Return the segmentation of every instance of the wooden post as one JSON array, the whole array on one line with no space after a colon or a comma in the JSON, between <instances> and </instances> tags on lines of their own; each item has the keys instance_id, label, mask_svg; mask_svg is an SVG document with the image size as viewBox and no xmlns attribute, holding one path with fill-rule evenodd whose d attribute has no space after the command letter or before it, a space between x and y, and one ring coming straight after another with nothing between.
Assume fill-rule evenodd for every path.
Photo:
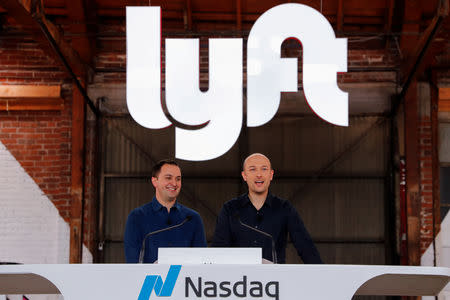
<instances>
[{"instance_id":1,"label":"wooden post","mask_svg":"<svg viewBox=\"0 0 450 300\"><path fill-rule=\"evenodd\" d=\"M419 192L420 175L419 170L419 157L418 130L418 110L417 81L414 80L405 96L404 102L405 106L405 143L406 165L406 190L407 212L407 235L408 255L409 265L420 265L420 208L421 204Z\"/></svg>"},{"instance_id":2,"label":"wooden post","mask_svg":"<svg viewBox=\"0 0 450 300\"><path fill-rule=\"evenodd\" d=\"M85 103L83 97L74 83L72 90L72 129L71 174L71 193L70 228L70 263L81 263L82 259L83 231L83 216L84 182L84 159L85 147L84 143L85 111Z\"/></svg>"},{"instance_id":3,"label":"wooden post","mask_svg":"<svg viewBox=\"0 0 450 300\"><path fill-rule=\"evenodd\" d=\"M431 140L432 148L432 186L433 208L433 239L435 239L440 230L440 224L441 220L440 213L440 173L439 150L439 122L438 118L439 98L439 90L435 83L436 81L434 71L433 74L433 78L431 86L431 107L430 111L431 115L431 132L432 136ZM434 263L436 263L436 254L434 257ZM432 251L436 251L435 246Z\"/></svg>"}]
</instances>

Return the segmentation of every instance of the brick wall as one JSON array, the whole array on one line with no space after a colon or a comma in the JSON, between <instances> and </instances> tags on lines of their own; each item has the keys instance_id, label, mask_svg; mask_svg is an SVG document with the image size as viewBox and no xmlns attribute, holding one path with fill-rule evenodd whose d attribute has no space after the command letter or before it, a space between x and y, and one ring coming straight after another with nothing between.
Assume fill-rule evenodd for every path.
<instances>
[{"instance_id":1,"label":"brick wall","mask_svg":"<svg viewBox=\"0 0 450 300\"><path fill-rule=\"evenodd\" d=\"M21 164L58 209L61 215L68 222L70 207L70 143L71 121L71 88L68 84L63 90L64 108L61 112L29 112L25 111L11 112L0 112L0 139L7 148ZM67 76L53 59L47 57L36 43L28 39L2 38L0 45L0 63L2 70L0 74L0 84L27 84L44 85L57 84L62 85L66 80Z\"/></svg>"},{"instance_id":2,"label":"brick wall","mask_svg":"<svg viewBox=\"0 0 450 300\"><path fill-rule=\"evenodd\" d=\"M65 99L64 103L65 109L60 112L0 112L0 138L3 143L19 162L26 171L34 180L58 209L62 217L68 222L69 218L71 197L70 192L70 167L71 163L70 150L71 114L70 105L70 99Z\"/></svg>"},{"instance_id":3,"label":"brick wall","mask_svg":"<svg viewBox=\"0 0 450 300\"><path fill-rule=\"evenodd\" d=\"M64 100L64 109L60 111L28 111L0 112L0 141L19 163L55 207L64 221L69 222L70 216L71 194L71 137L72 115L71 106L72 84L70 78L63 70L59 64L45 55L35 42L27 38L1 37L0 42L0 85L31 85L60 85L62 89L61 95ZM85 231L85 244L92 248L95 215L91 211L95 197L92 180L92 168L89 166L95 164L91 155L89 159L88 176L86 180ZM84 255L85 259L91 260L89 250ZM94 136L87 140L93 140ZM0 194L4 193L0 188Z\"/></svg>"},{"instance_id":4,"label":"brick wall","mask_svg":"<svg viewBox=\"0 0 450 300\"><path fill-rule=\"evenodd\" d=\"M61 84L67 77L58 64L52 59L44 55L43 51L39 49L37 44L30 39L25 37L18 38L2 36L0 40L0 84Z\"/></svg>"},{"instance_id":5,"label":"brick wall","mask_svg":"<svg viewBox=\"0 0 450 300\"><path fill-rule=\"evenodd\" d=\"M435 222L433 204L433 175L432 170L433 148L439 146L432 144L431 99L430 83L422 82L418 84L418 122L418 151L420 180L419 183L420 209L420 250L422 255L424 253L433 241L434 237L440 230L439 226L433 229L433 222ZM439 220L439 216L436 216L437 220Z\"/></svg>"},{"instance_id":6,"label":"brick wall","mask_svg":"<svg viewBox=\"0 0 450 300\"><path fill-rule=\"evenodd\" d=\"M422 252L421 265L427 266L431 266L435 265L445 267L450 267L450 214L437 216L438 220L442 220L437 229L435 229L436 235L434 247L432 243L432 194L431 189L432 185L431 176L431 150L434 147L439 147L439 161L441 165L448 165L449 161L446 154L449 153L450 147L449 136L445 128L449 121L449 114L439 114L439 120L440 124L439 129L439 141L438 145L431 145L431 124L430 119L426 117L422 117L420 124L419 131L420 146L421 194L422 212L421 216L422 220L421 227L421 248ZM450 83L450 70L439 70L436 73L437 86L448 86ZM446 299L450 299L450 283L438 294L438 299L442 300ZM425 300L432 300L431 297L421 297ZM443 200L441 194L440 198L441 204ZM440 184L444 183L441 178Z\"/></svg>"},{"instance_id":7,"label":"brick wall","mask_svg":"<svg viewBox=\"0 0 450 300\"><path fill-rule=\"evenodd\" d=\"M419 155L420 163L419 167L420 177L420 188L419 188L421 203L420 217L421 221L421 229L420 233L421 237L421 253L423 254L433 240L433 207L432 162L432 153L431 130L431 121L429 117L422 117L419 121Z\"/></svg>"}]
</instances>

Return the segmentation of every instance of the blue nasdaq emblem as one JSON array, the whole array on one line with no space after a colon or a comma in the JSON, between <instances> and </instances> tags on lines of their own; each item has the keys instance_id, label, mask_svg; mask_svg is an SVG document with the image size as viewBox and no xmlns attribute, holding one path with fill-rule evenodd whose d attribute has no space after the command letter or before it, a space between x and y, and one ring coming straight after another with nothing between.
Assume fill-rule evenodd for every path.
<instances>
[{"instance_id":1,"label":"blue nasdaq emblem","mask_svg":"<svg viewBox=\"0 0 450 300\"><path fill-rule=\"evenodd\" d=\"M181 269L181 265L172 265L170 267L165 281L163 282L161 275L148 275L145 279L139 295L138 300L148 300L150 297L152 291L154 290L156 296L160 296L165 297L171 296L178 276Z\"/></svg>"}]
</instances>

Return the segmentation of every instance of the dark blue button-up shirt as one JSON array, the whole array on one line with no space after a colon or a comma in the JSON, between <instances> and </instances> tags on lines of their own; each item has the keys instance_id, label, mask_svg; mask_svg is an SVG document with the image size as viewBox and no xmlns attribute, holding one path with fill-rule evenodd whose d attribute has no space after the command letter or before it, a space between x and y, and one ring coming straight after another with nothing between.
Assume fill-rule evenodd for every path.
<instances>
[{"instance_id":1,"label":"dark blue button-up shirt","mask_svg":"<svg viewBox=\"0 0 450 300\"><path fill-rule=\"evenodd\" d=\"M144 238L148 233L181 223L190 215L191 219L181 226L174 229L156 234L147 238L146 243L144 259L144 263L152 263L157 260L159 247L207 247L203 223L199 213L176 202L169 212L154 197L152 201L144 205L133 210L129 215L127 220L124 238L124 244L126 263L137 263L139 259L139 254L142 244Z\"/></svg>"},{"instance_id":2,"label":"dark blue button-up shirt","mask_svg":"<svg viewBox=\"0 0 450 300\"><path fill-rule=\"evenodd\" d=\"M239 219L244 223L248 225L270 234L274 238L277 258L277 263L285 263L285 256L287 240L288 232L296 249L298 254L302 259L304 263L323 263L316 248L299 215L293 206L287 201L269 194L260 210L256 210L249 198L247 194L231 200L225 203L218 217L212 245L215 247L262 247L262 257L273 262L272 253L272 243L270 238L245 227L239 223Z\"/></svg>"}]
</instances>

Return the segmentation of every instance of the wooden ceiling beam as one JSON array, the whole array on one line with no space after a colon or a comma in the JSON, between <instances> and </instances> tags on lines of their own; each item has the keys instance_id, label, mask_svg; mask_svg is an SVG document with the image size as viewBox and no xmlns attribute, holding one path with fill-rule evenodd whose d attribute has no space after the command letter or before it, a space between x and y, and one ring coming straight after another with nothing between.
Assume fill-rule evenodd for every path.
<instances>
[{"instance_id":1,"label":"wooden ceiling beam","mask_svg":"<svg viewBox=\"0 0 450 300\"><path fill-rule=\"evenodd\" d=\"M56 7L47 7L44 9L44 13L47 15L67 16L67 10L66 8Z\"/></svg>"},{"instance_id":2,"label":"wooden ceiling beam","mask_svg":"<svg viewBox=\"0 0 450 300\"><path fill-rule=\"evenodd\" d=\"M446 13L440 13L438 12L424 32L422 34L416 44L416 46L411 52L409 58L401 69L402 81L401 81L403 89L408 88L408 84L419 72L424 66L423 62L427 60L428 50L430 46L437 34L441 26L444 19L448 14L448 10ZM404 94L403 90L401 94ZM449 1L447 0L441 0L444 1Z\"/></svg>"},{"instance_id":3,"label":"wooden ceiling beam","mask_svg":"<svg viewBox=\"0 0 450 300\"><path fill-rule=\"evenodd\" d=\"M91 63L93 57L95 44L95 40L89 37L89 32L87 24L88 19L86 15L87 8L86 5L90 5L83 0L66 0L67 15L71 22L69 31L76 34L71 38L72 42L72 45L77 52L85 63ZM95 12L95 7L93 10L92 8L88 10L91 12ZM89 1L90 3L94 3L96 1ZM91 16L91 20L93 21Z\"/></svg>"},{"instance_id":4,"label":"wooden ceiling beam","mask_svg":"<svg viewBox=\"0 0 450 300\"><path fill-rule=\"evenodd\" d=\"M238 31L241 31L242 29L242 9L241 0L236 0L236 26Z\"/></svg>"},{"instance_id":5,"label":"wooden ceiling beam","mask_svg":"<svg viewBox=\"0 0 450 300\"><path fill-rule=\"evenodd\" d=\"M407 58L411 56L412 52L416 45L418 41L420 34L420 23L422 11L418 1L403 0L404 10L401 32L400 40L399 42L403 57Z\"/></svg>"},{"instance_id":6,"label":"wooden ceiling beam","mask_svg":"<svg viewBox=\"0 0 450 300\"><path fill-rule=\"evenodd\" d=\"M432 21L416 43L416 45L412 51L411 49L409 57L403 65L400 70L401 79L400 84L402 87L401 91L393 108L394 115L397 113L399 108L407 94L411 84L414 86L414 82L417 82L417 74L423 73L423 69L427 67L424 63L427 59L428 51L442 24L444 19L448 16L449 10L449 0L439 0L438 11Z\"/></svg>"},{"instance_id":7,"label":"wooden ceiling beam","mask_svg":"<svg viewBox=\"0 0 450 300\"><path fill-rule=\"evenodd\" d=\"M344 17L343 6L343 0L338 0L337 18L337 30L338 32L342 32L343 30Z\"/></svg>"},{"instance_id":8,"label":"wooden ceiling beam","mask_svg":"<svg viewBox=\"0 0 450 300\"><path fill-rule=\"evenodd\" d=\"M386 0L386 4L385 23L384 31L389 34L392 30L393 18L394 12L394 8L395 0Z\"/></svg>"},{"instance_id":9,"label":"wooden ceiling beam","mask_svg":"<svg viewBox=\"0 0 450 300\"><path fill-rule=\"evenodd\" d=\"M386 4L385 22L384 31L386 35L385 42L385 49L388 49L389 45L390 36L392 31L393 18L394 14L394 8L395 0L386 0Z\"/></svg>"},{"instance_id":10,"label":"wooden ceiling beam","mask_svg":"<svg viewBox=\"0 0 450 300\"><path fill-rule=\"evenodd\" d=\"M231 12L193 11L191 4L188 4L188 0L185 0L184 9L172 9L168 8L162 10L162 18L163 22L178 21L183 20L179 23L183 24L184 29L194 26L188 24L193 24L193 20L195 20L196 24L211 22L217 25L219 21L223 23L230 23L229 25L235 24L238 29L240 25L241 30L249 23L253 23L263 14L258 12L253 13L242 10L242 0L236 0L236 8ZM343 30L344 18L345 20L345 24L363 27L366 25L371 26L377 26L380 32L384 28L386 19L384 15L368 15L367 11L365 15L361 15L353 13L343 13L343 7L345 0L340 0L342 4L342 17L340 17L340 26ZM109 8L104 7L98 9L98 16L103 17L111 17L120 18L125 17L125 13L123 9ZM337 15L335 11L331 14L325 14L325 16L331 24L332 23L337 24ZM364 27L360 30L364 32Z\"/></svg>"},{"instance_id":11,"label":"wooden ceiling beam","mask_svg":"<svg viewBox=\"0 0 450 300\"><path fill-rule=\"evenodd\" d=\"M31 1L9 0L2 0L2 7L7 10L9 16L16 20L16 22L22 26L24 30L30 33L34 39L45 52L46 54L55 59L55 61L60 61L60 57L49 40L47 34L49 34L72 69L77 74L87 74L88 67L83 62L80 58L78 53L66 42L64 41L63 36L55 25L46 19L43 10L42 1L32 2L38 4L33 7ZM44 32L43 27L45 27L48 33Z\"/></svg>"},{"instance_id":12,"label":"wooden ceiling beam","mask_svg":"<svg viewBox=\"0 0 450 300\"><path fill-rule=\"evenodd\" d=\"M187 30L191 31L193 27L192 24L192 1L190 0L186 0L185 5L185 19L184 17L185 30Z\"/></svg>"},{"instance_id":13,"label":"wooden ceiling beam","mask_svg":"<svg viewBox=\"0 0 450 300\"><path fill-rule=\"evenodd\" d=\"M236 13L220 13L198 12L194 12L193 15L195 18L204 21L215 21L219 20L224 21L232 21L236 22ZM260 15L258 14L242 14L241 12L241 21L256 21Z\"/></svg>"}]
</instances>

